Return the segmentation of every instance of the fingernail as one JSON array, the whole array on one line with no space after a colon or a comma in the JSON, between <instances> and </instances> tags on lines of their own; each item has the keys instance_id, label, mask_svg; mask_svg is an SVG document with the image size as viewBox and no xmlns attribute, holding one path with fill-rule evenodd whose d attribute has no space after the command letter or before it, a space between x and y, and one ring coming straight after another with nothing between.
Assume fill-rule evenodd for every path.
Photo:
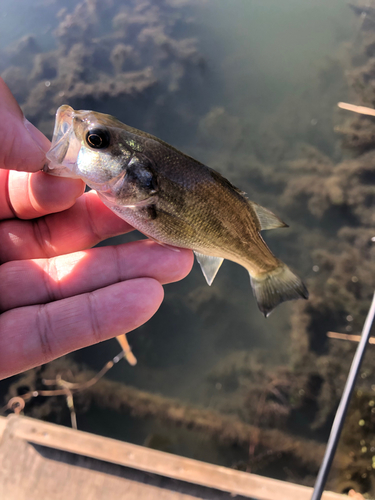
<instances>
[{"instance_id":1,"label":"fingernail","mask_svg":"<svg viewBox=\"0 0 375 500\"><path fill-rule=\"evenodd\" d=\"M25 118L24 119L24 125L29 134L34 142L44 153L48 151L50 147L50 141L45 137L43 133L38 130L34 125Z\"/></svg>"}]
</instances>

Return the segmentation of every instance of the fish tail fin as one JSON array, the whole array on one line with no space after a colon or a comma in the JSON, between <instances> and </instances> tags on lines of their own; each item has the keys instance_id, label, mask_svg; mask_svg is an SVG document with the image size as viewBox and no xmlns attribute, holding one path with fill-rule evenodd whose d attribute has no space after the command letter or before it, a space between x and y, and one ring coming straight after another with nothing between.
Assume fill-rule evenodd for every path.
<instances>
[{"instance_id":1,"label":"fish tail fin","mask_svg":"<svg viewBox=\"0 0 375 500\"><path fill-rule=\"evenodd\" d=\"M260 311L267 317L277 305L285 301L302 298L307 299L309 295L307 289L302 281L285 264L280 261L280 265L270 272L259 275L255 277L250 274L251 285L257 301Z\"/></svg>"}]
</instances>

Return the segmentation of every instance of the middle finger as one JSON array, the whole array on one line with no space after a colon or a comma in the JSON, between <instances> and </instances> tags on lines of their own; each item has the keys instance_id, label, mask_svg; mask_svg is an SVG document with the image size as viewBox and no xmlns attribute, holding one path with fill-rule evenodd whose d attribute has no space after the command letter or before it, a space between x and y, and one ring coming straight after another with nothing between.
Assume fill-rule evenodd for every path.
<instances>
[{"instance_id":1,"label":"middle finger","mask_svg":"<svg viewBox=\"0 0 375 500\"><path fill-rule=\"evenodd\" d=\"M101 202L95 191L91 191L79 197L73 207L62 212L52 214L29 221L17 219L10 219L0 222L0 263L17 260L47 258L89 248L107 238L128 232L134 229L131 226L115 214Z\"/></svg>"},{"instance_id":2,"label":"middle finger","mask_svg":"<svg viewBox=\"0 0 375 500\"><path fill-rule=\"evenodd\" d=\"M190 270L193 262L192 251L182 249L177 252L161 246L150 240L143 240L116 246L108 246L74 253L49 259L43 259L9 262L0 267L0 312L19 307L36 304L41 304L89 292L118 282L141 277L149 277L157 280L162 284L179 280L186 276Z\"/></svg>"}]
</instances>

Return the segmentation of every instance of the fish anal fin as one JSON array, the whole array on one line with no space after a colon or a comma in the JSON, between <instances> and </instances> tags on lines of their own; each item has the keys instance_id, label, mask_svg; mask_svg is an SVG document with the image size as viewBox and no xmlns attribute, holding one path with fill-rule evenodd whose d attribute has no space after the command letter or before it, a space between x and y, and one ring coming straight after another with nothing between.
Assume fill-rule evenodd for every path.
<instances>
[{"instance_id":1,"label":"fish anal fin","mask_svg":"<svg viewBox=\"0 0 375 500\"><path fill-rule=\"evenodd\" d=\"M258 218L260 226L260 230L274 229L282 227L290 227L275 215L269 210L254 202L250 201L249 202L256 214Z\"/></svg>"},{"instance_id":2,"label":"fish anal fin","mask_svg":"<svg viewBox=\"0 0 375 500\"><path fill-rule=\"evenodd\" d=\"M196 251L194 251L198 262L200 265L204 276L208 284L211 285L221 265L224 260L224 258L210 256L202 254Z\"/></svg>"},{"instance_id":3,"label":"fish anal fin","mask_svg":"<svg viewBox=\"0 0 375 500\"><path fill-rule=\"evenodd\" d=\"M278 267L272 271L259 276L250 276L251 283L260 311L267 317L277 305L285 301L302 298L307 299L309 295L304 284L285 264L281 263Z\"/></svg>"}]
</instances>

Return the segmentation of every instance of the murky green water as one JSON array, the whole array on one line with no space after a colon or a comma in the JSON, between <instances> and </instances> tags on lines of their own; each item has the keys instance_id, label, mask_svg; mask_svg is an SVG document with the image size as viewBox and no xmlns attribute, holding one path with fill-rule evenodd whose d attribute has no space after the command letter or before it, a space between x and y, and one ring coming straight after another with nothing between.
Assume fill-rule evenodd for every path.
<instances>
[{"instance_id":1,"label":"murky green water","mask_svg":"<svg viewBox=\"0 0 375 500\"><path fill-rule=\"evenodd\" d=\"M341 138L353 138L351 116L337 110L336 102L350 100L372 106L371 72L363 70L372 56L372 28L341 0L301 0L164 1L89 3L15 0L3 6L0 18L1 73L21 104L28 118L51 136L54 111L61 104L115 114L121 121L156 135L224 174L253 200L271 209L290 225L290 229L267 232L264 237L276 254L304 278L312 294L308 303L282 304L266 321L258 311L245 269L225 261L212 287L208 288L197 265L183 282L167 286L164 304L150 322L127 336L139 361L135 369L122 362L109 372L108 379L199 408L213 410L217 416L228 416L259 428L261 433L275 428L293 440L311 439L306 448L306 462L287 446L273 451L261 438L254 446L190 425L183 418L178 427L163 417L159 405L143 418L137 417L136 402L131 412L80 396L77 404L79 428L176 453L305 484L313 484L321 451L320 444L325 442L353 352L353 343L327 340L326 331L357 332L362 324L373 286L373 253L370 242L375 221L371 214L371 201L375 195L370 118L355 125L364 146L344 150ZM370 349L348 423L351 435L361 433L353 442L344 437L340 456L354 453L349 476L339 461L330 479L330 488L342 491L352 485L364 491L372 491L373 417L370 411L365 431L357 426L367 401L371 407L375 381ZM98 370L120 349L114 340L67 356L73 371ZM44 412L36 402L25 408L27 414L70 423L63 401L50 406L44 401ZM4 398L10 382L18 383L17 377L0 385ZM128 241L138 235L115 238L116 243ZM78 4L79 16L68 17Z\"/></svg>"}]
</instances>

